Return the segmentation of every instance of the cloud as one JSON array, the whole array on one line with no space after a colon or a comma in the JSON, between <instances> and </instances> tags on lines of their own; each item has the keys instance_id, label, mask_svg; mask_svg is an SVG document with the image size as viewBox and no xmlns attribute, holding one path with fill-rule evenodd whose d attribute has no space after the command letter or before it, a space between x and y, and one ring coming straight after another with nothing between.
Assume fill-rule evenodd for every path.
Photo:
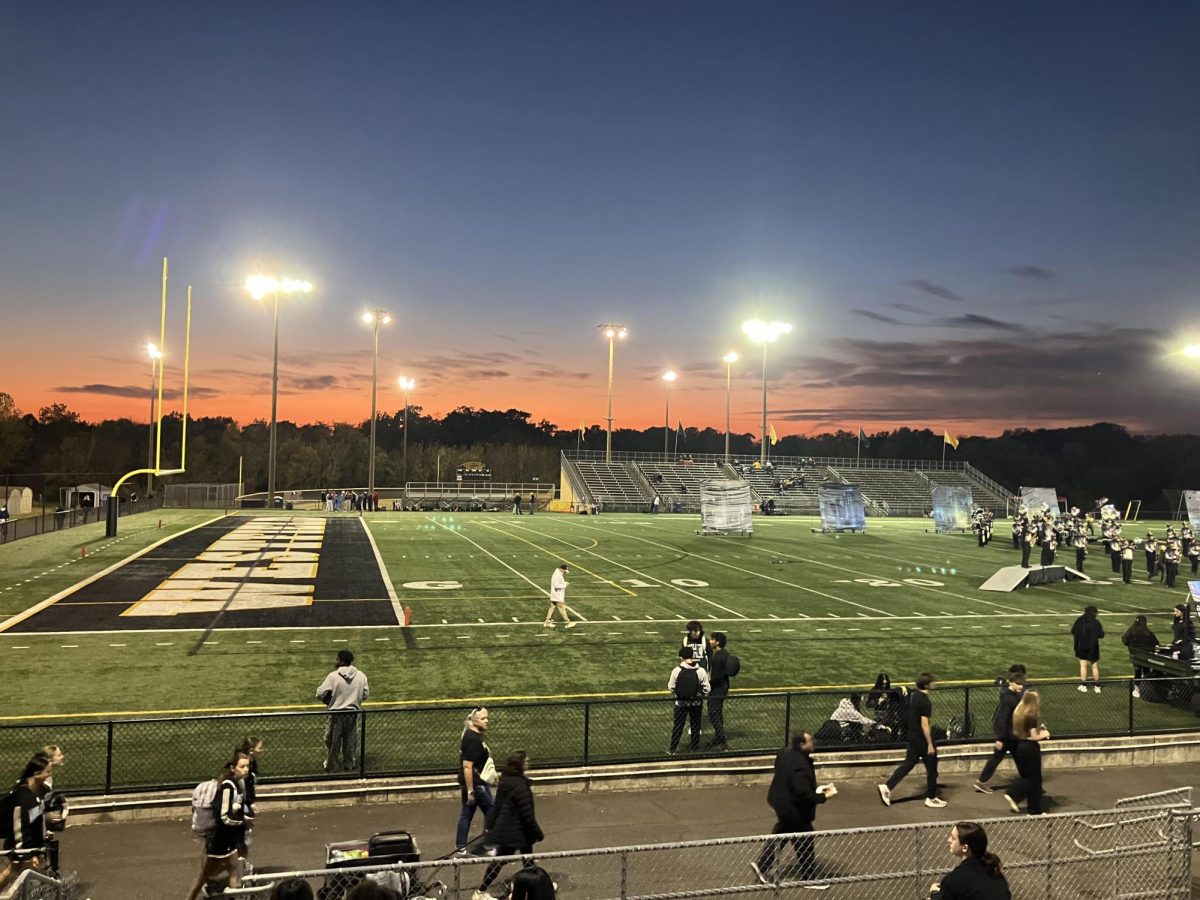
<instances>
[{"instance_id":1,"label":"cloud","mask_svg":"<svg viewBox=\"0 0 1200 900\"><path fill-rule=\"evenodd\" d=\"M887 307L912 314L926 316L932 315L927 310L904 303L895 302L885 304Z\"/></svg>"},{"instance_id":2,"label":"cloud","mask_svg":"<svg viewBox=\"0 0 1200 900\"><path fill-rule=\"evenodd\" d=\"M1058 275L1052 270L1040 266L1025 264L1027 265L1017 265L1009 267L1006 271L1011 274L1019 278L1043 282L1055 281Z\"/></svg>"},{"instance_id":3,"label":"cloud","mask_svg":"<svg viewBox=\"0 0 1200 900\"><path fill-rule=\"evenodd\" d=\"M985 328L1013 332L1023 332L1027 330L1024 326L1018 324L1005 322L986 316L968 313L964 315L940 319L937 323L943 327L956 328Z\"/></svg>"},{"instance_id":4,"label":"cloud","mask_svg":"<svg viewBox=\"0 0 1200 900\"><path fill-rule=\"evenodd\" d=\"M469 370L462 373L463 377L469 380L487 380L504 378L508 377L510 373L504 370L486 369L478 369L476 370Z\"/></svg>"},{"instance_id":5,"label":"cloud","mask_svg":"<svg viewBox=\"0 0 1200 900\"><path fill-rule=\"evenodd\" d=\"M905 325L913 323L906 323L894 318L881 313L866 309L852 309L852 314L874 321L894 325Z\"/></svg>"},{"instance_id":6,"label":"cloud","mask_svg":"<svg viewBox=\"0 0 1200 900\"><path fill-rule=\"evenodd\" d=\"M84 394L139 399L149 401L151 389L147 386L100 384L87 384L75 386L59 386L51 389L55 392L70 394ZM193 399L209 399L221 396L221 392L210 388L189 386L189 397ZM163 388L163 400L182 400L182 389Z\"/></svg>"},{"instance_id":7,"label":"cloud","mask_svg":"<svg viewBox=\"0 0 1200 900\"><path fill-rule=\"evenodd\" d=\"M917 290L930 295L955 302L965 302L965 298L955 292L944 286L925 279L914 279L903 282L904 284Z\"/></svg>"},{"instance_id":8,"label":"cloud","mask_svg":"<svg viewBox=\"0 0 1200 900\"><path fill-rule=\"evenodd\" d=\"M326 374L295 377L288 378L289 387L294 390L306 391L317 390L327 390L338 386L340 379L336 376Z\"/></svg>"}]
</instances>

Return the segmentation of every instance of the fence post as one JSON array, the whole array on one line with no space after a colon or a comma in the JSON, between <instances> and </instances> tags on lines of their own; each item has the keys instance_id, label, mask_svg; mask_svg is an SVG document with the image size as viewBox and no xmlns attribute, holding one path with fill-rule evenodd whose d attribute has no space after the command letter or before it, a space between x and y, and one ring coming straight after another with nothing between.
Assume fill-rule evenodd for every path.
<instances>
[{"instance_id":1,"label":"fence post","mask_svg":"<svg viewBox=\"0 0 1200 900\"><path fill-rule=\"evenodd\" d=\"M106 735L106 760L105 783L105 794L111 793L112 785L113 752L114 734L114 722L110 720L107 724Z\"/></svg>"},{"instance_id":2,"label":"fence post","mask_svg":"<svg viewBox=\"0 0 1200 900\"><path fill-rule=\"evenodd\" d=\"M1130 737L1134 736L1134 704L1133 689L1136 684L1136 680L1131 680L1127 686L1128 714L1128 733Z\"/></svg>"},{"instance_id":3,"label":"fence post","mask_svg":"<svg viewBox=\"0 0 1200 900\"><path fill-rule=\"evenodd\" d=\"M628 893L628 851L623 849L620 855L621 860L620 877L620 895L621 900L626 900Z\"/></svg>"},{"instance_id":4,"label":"fence post","mask_svg":"<svg viewBox=\"0 0 1200 900\"><path fill-rule=\"evenodd\" d=\"M786 694L783 740L780 746L787 747L790 740L789 736L791 728L791 706L792 694L789 690Z\"/></svg>"},{"instance_id":5,"label":"fence post","mask_svg":"<svg viewBox=\"0 0 1200 900\"><path fill-rule=\"evenodd\" d=\"M964 701L963 738L968 739L973 738L975 729L970 710L970 685L964 685Z\"/></svg>"},{"instance_id":6,"label":"fence post","mask_svg":"<svg viewBox=\"0 0 1200 900\"><path fill-rule=\"evenodd\" d=\"M585 767L590 764L590 717L591 703L584 700L583 737L583 756L582 762Z\"/></svg>"},{"instance_id":7,"label":"fence post","mask_svg":"<svg viewBox=\"0 0 1200 900\"><path fill-rule=\"evenodd\" d=\"M361 717L359 759L359 770L360 778L366 778L366 756L367 734L367 713L365 709L360 710Z\"/></svg>"}]
</instances>

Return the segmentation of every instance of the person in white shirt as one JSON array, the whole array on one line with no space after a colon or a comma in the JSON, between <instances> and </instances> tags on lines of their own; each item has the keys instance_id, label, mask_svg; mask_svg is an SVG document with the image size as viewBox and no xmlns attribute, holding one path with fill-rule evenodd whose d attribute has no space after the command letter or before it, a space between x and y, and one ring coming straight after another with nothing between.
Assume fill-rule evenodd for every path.
<instances>
[{"instance_id":1,"label":"person in white shirt","mask_svg":"<svg viewBox=\"0 0 1200 900\"><path fill-rule=\"evenodd\" d=\"M577 623L569 618L565 595L568 584L565 577L568 572L568 564L562 563L555 569L551 579L550 598L550 605L547 611L544 623L544 627L556 627L552 620L555 610L560 614L567 628L572 628Z\"/></svg>"}]
</instances>

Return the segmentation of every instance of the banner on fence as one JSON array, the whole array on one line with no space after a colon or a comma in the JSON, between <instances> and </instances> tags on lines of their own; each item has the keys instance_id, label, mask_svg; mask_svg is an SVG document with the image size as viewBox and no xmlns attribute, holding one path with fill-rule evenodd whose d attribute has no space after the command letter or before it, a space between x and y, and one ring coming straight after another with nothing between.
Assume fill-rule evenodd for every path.
<instances>
[{"instance_id":1,"label":"banner on fence","mask_svg":"<svg viewBox=\"0 0 1200 900\"><path fill-rule=\"evenodd\" d=\"M865 504L858 485L842 484L821 484L818 489L818 498L823 530L865 530Z\"/></svg>"},{"instance_id":2,"label":"banner on fence","mask_svg":"<svg viewBox=\"0 0 1200 900\"><path fill-rule=\"evenodd\" d=\"M1021 504L1030 514L1040 512L1044 508L1054 513L1059 512L1058 497L1056 489L1051 487L1033 487L1021 486L1020 491L1020 498Z\"/></svg>"},{"instance_id":3,"label":"banner on fence","mask_svg":"<svg viewBox=\"0 0 1200 900\"><path fill-rule=\"evenodd\" d=\"M932 500L936 531L940 533L955 530L965 530L969 528L973 499L970 486L959 485L957 486L935 486L932 490Z\"/></svg>"}]
</instances>

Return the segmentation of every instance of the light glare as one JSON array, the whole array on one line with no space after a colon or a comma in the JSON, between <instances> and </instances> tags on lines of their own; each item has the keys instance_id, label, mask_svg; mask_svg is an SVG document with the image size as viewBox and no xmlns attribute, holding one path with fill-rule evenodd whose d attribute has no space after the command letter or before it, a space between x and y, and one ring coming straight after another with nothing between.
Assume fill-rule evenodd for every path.
<instances>
[{"instance_id":1,"label":"light glare","mask_svg":"<svg viewBox=\"0 0 1200 900\"><path fill-rule=\"evenodd\" d=\"M667 371L662 375L662 379L669 384L670 383L675 381L677 377L677 373L673 371Z\"/></svg>"},{"instance_id":2,"label":"light glare","mask_svg":"<svg viewBox=\"0 0 1200 900\"><path fill-rule=\"evenodd\" d=\"M731 351L725 354L721 359L728 364L731 364L739 360L739 355L736 351Z\"/></svg>"},{"instance_id":3,"label":"light glare","mask_svg":"<svg viewBox=\"0 0 1200 900\"><path fill-rule=\"evenodd\" d=\"M415 386L415 379L411 378L407 378L404 376L400 376L398 380L401 390L407 392L412 390Z\"/></svg>"},{"instance_id":4,"label":"light glare","mask_svg":"<svg viewBox=\"0 0 1200 900\"><path fill-rule=\"evenodd\" d=\"M774 321L769 323L756 319L743 323L742 330L754 343L768 343L777 341L780 335L790 333L792 329L791 324Z\"/></svg>"},{"instance_id":5,"label":"light glare","mask_svg":"<svg viewBox=\"0 0 1200 900\"><path fill-rule=\"evenodd\" d=\"M1200 344L1190 344L1183 348L1183 354L1189 358L1195 359L1200 357Z\"/></svg>"}]
</instances>

